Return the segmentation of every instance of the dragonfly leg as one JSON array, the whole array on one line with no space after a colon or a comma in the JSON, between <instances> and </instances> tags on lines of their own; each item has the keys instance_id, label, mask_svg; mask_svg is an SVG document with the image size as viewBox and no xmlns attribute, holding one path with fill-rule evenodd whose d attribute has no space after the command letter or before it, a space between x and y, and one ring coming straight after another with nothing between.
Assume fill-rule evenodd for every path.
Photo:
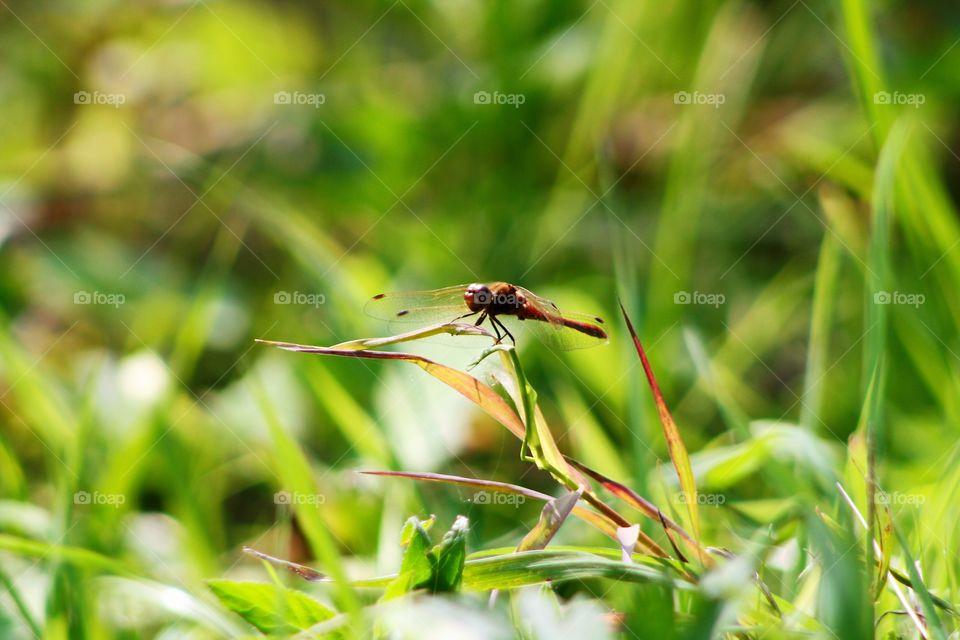
<instances>
[{"instance_id":1,"label":"dragonfly leg","mask_svg":"<svg viewBox=\"0 0 960 640\"><path fill-rule=\"evenodd\" d=\"M515 346L516 341L513 335L509 331L505 325L495 317L491 315L491 324L494 324L495 331L497 326L504 331L505 336L509 337ZM499 337L499 330L498 332L497 332Z\"/></svg>"},{"instance_id":2,"label":"dragonfly leg","mask_svg":"<svg viewBox=\"0 0 960 640\"><path fill-rule=\"evenodd\" d=\"M503 339L498 328L498 323L494 316L490 316L491 324L497 337L496 343L499 344Z\"/></svg>"},{"instance_id":3,"label":"dragonfly leg","mask_svg":"<svg viewBox=\"0 0 960 640\"><path fill-rule=\"evenodd\" d=\"M482 320L489 317L491 327L494 329L495 334L497 338L496 343L499 344L503 338L503 337L500 333L498 326L498 322L495 316L484 312L482 315L480 320L478 320L477 325L479 325Z\"/></svg>"},{"instance_id":4,"label":"dragonfly leg","mask_svg":"<svg viewBox=\"0 0 960 640\"><path fill-rule=\"evenodd\" d=\"M473 311L475 312L470 312L457 317L450 321L451 322L455 322L461 319L469 317L475 315L480 312L476 311Z\"/></svg>"}]
</instances>

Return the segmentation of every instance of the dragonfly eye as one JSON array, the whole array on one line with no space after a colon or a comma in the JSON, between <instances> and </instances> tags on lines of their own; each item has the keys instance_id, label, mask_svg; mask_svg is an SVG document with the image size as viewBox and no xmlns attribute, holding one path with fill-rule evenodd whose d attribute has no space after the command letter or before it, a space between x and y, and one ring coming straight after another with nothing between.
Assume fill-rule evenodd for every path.
<instances>
[{"instance_id":1,"label":"dragonfly eye","mask_svg":"<svg viewBox=\"0 0 960 640\"><path fill-rule=\"evenodd\" d=\"M492 301L492 295L490 289L483 285L470 285L466 290L464 294L464 299L468 307L473 311L477 311L489 305Z\"/></svg>"}]
</instances>

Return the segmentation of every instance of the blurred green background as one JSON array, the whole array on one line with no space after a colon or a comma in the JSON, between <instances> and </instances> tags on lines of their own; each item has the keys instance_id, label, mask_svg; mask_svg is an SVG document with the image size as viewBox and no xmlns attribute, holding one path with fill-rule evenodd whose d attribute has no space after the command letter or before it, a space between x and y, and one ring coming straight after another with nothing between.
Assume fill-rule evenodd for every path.
<instances>
[{"instance_id":1,"label":"blurred green background","mask_svg":"<svg viewBox=\"0 0 960 640\"><path fill-rule=\"evenodd\" d=\"M454 393L406 364L321 360L254 345L255 337L326 345L388 331L362 309L375 293L499 279L521 284L569 309L604 315L611 330L610 345L565 355L525 342L521 352L562 448L643 492L661 496L667 450L637 362L618 316L617 295L633 315L706 490L724 496L724 509L704 507L711 543L733 547L797 496L837 498L826 478L844 468L846 440L857 428L873 366L887 373L879 446L884 487L931 499L903 507L904 526L942 563L927 578L949 582L957 563L945 488L955 482L960 380L960 238L954 206L960 172L957 101L960 96L960 7L951 2L651 2L644 0L293 3L248 1L2 2L0 10L0 524L3 535L99 552L144 581L95 579L104 567L46 561L3 540L0 635L31 635L24 607L51 637L173 630L232 633L224 621L204 624L161 587L204 596L204 578L262 575L262 567L239 554L244 544L299 561L313 558L284 506L276 504L284 458L269 435L271 421L296 437L314 468L322 518L350 574L371 575L396 570L398 528L408 515L436 513L445 528L459 512L471 517L470 548L513 545L536 520L537 506L476 506L466 492L358 477L356 469L384 468L442 472L511 481L555 494L554 482L518 459L516 440ZM464 366L477 351L434 344L425 353ZM582 524L571 522L560 538L606 544ZM885 173L877 166L881 149L892 138L900 152ZM890 240L873 224L889 190Z\"/></svg>"}]
</instances>

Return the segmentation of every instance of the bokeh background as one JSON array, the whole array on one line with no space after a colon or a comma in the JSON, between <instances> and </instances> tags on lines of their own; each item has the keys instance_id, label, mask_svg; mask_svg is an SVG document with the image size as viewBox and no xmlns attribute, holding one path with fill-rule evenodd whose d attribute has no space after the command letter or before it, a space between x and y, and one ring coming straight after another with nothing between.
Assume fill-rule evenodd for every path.
<instances>
[{"instance_id":1,"label":"bokeh background","mask_svg":"<svg viewBox=\"0 0 960 640\"><path fill-rule=\"evenodd\" d=\"M711 540L730 547L803 497L830 495L829 474L843 469L847 439L857 428L876 353L886 374L881 476L888 489L923 498L930 483L956 477L960 244L955 207L960 171L957 101L960 96L960 8L949 2L651 2L632 0L295 3L254 1L0 2L0 19L0 578L0 634L31 636L30 615L50 634L226 633L234 629L204 591L208 577L262 575L263 568L239 554L243 544L304 562L314 558L287 509L275 499L284 458L269 433L272 424L295 436L313 466L321 516L351 574L372 575L396 569L398 529L407 516L434 513L445 528L459 512L471 517L471 549L514 544L537 519L536 505L476 505L468 492L363 478L355 470L378 468L435 471L512 481L555 494L553 481L519 460L517 441L458 396L408 364L322 360L258 346L256 337L326 345L388 331L363 311L365 299L380 292L493 280L514 281L569 308L607 317L611 344L566 355L523 342L522 354L562 448L649 495L667 495L666 447L641 372L618 316L618 295L634 317L707 491L723 504L705 505ZM953 516L928 503L897 505L919 544ZM118 565L51 561L49 544L97 552ZM464 365L477 351L443 343L423 346L433 356ZM878 244L874 221L890 191L890 242ZM569 523L560 538L606 544L580 523ZM877 168L881 150L892 139L893 168ZM956 559L950 555L929 578L952 575Z\"/></svg>"}]
</instances>

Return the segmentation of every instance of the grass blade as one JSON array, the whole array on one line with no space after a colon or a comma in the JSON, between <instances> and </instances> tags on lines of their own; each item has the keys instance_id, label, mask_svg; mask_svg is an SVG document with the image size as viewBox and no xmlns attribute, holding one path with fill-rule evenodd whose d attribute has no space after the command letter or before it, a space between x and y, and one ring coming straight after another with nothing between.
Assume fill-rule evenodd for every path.
<instances>
[{"instance_id":1,"label":"grass blade","mask_svg":"<svg viewBox=\"0 0 960 640\"><path fill-rule=\"evenodd\" d=\"M523 496L528 498L545 501L552 500L551 496L525 487L491 480L475 479L429 472L379 471L361 471L360 473L379 476L404 478L422 481L456 485ZM613 519L605 512L596 512L576 504L571 513L616 541L616 528L627 525L625 520L620 521ZM656 542L640 531L639 543L644 551L656 557L667 556Z\"/></svg>"},{"instance_id":2,"label":"grass blade","mask_svg":"<svg viewBox=\"0 0 960 640\"><path fill-rule=\"evenodd\" d=\"M700 524L695 481L688 453L678 429L669 411L640 340L626 311L621 303L620 308L636 349L652 392L661 422L670 457L679 479L681 489L685 495L694 538L698 543L698 552L701 562L705 562L705 555L699 550Z\"/></svg>"},{"instance_id":3,"label":"grass blade","mask_svg":"<svg viewBox=\"0 0 960 640\"><path fill-rule=\"evenodd\" d=\"M948 635L938 615L931 596L922 579L910 552L905 537L894 524L893 529L905 557L905 562L914 592L917 594L925 618L928 631L932 632L932 637L938 640L946 640Z\"/></svg>"},{"instance_id":4,"label":"grass blade","mask_svg":"<svg viewBox=\"0 0 960 640\"><path fill-rule=\"evenodd\" d=\"M523 423L507 402L500 397L494 389L471 375L418 355L399 352L385 352L362 349L343 349L335 347L322 347L275 341L258 340L260 343L294 352L343 357L388 360L398 360L414 363L467 398L504 426L519 438L523 439L525 430Z\"/></svg>"},{"instance_id":5,"label":"grass blade","mask_svg":"<svg viewBox=\"0 0 960 640\"><path fill-rule=\"evenodd\" d=\"M583 493L583 487L576 491L570 492L563 496L551 500L544 506L537 524L521 541L517 548L517 552L542 549L546 547L569 516Z\"/></svg>"}]
</instances>

